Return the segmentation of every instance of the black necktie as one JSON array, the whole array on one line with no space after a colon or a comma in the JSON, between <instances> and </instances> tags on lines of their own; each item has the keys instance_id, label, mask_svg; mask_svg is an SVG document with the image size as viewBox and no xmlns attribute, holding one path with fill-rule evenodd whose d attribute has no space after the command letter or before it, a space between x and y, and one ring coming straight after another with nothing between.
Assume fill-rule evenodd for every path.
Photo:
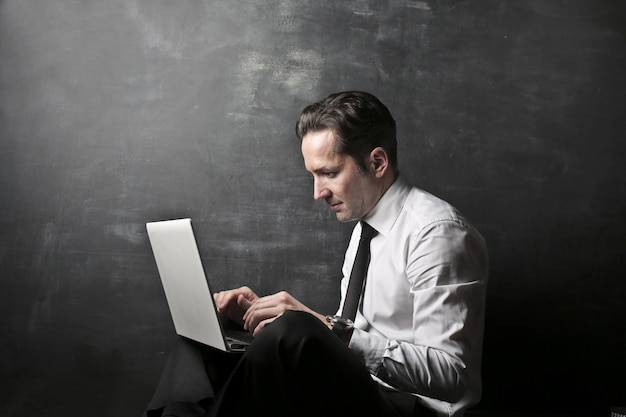
<instances>
[{"instance_id":1,"label":"black necktie","mask_svg":"<svg viewBox=\"0 0 626 417\"><path fill-rule=\"evenodd\" d=\"M369 263L370 253L370 241L378 232L367 223L361 221L362 228L360 241L350 277L346 296L342 313L342 317L347 319L354 320L363 288L363 284Z\"/></svg>"}]
</instances>

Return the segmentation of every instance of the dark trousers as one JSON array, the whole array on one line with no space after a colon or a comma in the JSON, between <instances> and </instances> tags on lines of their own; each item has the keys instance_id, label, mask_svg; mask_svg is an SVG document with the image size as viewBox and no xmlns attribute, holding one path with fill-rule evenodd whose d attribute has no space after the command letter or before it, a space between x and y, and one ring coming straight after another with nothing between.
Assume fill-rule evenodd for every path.
<instances>
[{"instance_id":1,"label":"dark trousers","mask_svg":"<svg viewBox=\"0 0 626 417\"><path fill-rule=\"evenodd\" d=\"M314 316L303 312L288 311L261 331L246 353L242 355L224 353L182 338L169 357L153 398L148 407L148 416L173 414L182 416L203 415L213 417L232 417L258 415L287 416L346 416L357 415L394 416L435 416L433 412L422 407L413 396L386 390L374 381L356 355L350 350Z\"/></svg>"}]
</instances>

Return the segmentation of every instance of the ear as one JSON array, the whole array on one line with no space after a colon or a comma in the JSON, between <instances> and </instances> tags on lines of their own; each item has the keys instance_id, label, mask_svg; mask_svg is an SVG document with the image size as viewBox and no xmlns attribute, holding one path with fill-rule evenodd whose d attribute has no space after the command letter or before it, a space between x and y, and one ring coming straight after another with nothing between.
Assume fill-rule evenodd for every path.
<instances>
[{"instance_id":1,"label":"ear","mask_svg":"<svg viewBox=\"0 0 626 417\"><path fill-rule=\"evenodd\" d=\"M371 151L370 156L370 166L373 172L378 178L382 178L390 167L389 164L389 159L387 154L385 150L381 147L377 147Z\"/></svg>"}]
</instances>

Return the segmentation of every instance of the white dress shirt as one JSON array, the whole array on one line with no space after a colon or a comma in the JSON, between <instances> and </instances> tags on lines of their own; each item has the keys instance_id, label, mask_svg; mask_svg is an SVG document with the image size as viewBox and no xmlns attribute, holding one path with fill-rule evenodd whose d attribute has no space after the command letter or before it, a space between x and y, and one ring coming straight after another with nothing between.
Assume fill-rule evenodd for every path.
<instances>
[{"instance_id":1,"label":"white dress shirt","mask_svg":"<svg viewBox=\"0 0 626 417\"><path fill-rule=\"evenodd\" d=\"M382 385L418 396L421 402L443 416L460 416L466 408L477 403L481 394L481 364L484 317L485 294L488 272L488 257L484 239L455 208L444 201L426 192L408 185L400 176L364 220L379 232L371 242L371 258L365 283L365 288L355 321L355 329L348 347L360 355L373 377ZM362 227L357 222L345 255L341 288L341 300L337 315L341 313Z\"/></svg>"}]
</instances>

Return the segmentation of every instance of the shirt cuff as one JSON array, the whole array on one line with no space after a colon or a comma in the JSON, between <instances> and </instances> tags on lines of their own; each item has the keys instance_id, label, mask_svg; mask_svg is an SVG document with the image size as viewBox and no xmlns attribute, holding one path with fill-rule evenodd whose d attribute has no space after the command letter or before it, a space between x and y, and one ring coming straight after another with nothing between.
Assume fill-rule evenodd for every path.
<instances>
[{"instance_id":1,"label":"shirt cuff","mask_svg":"<svg viewBox=\"0 0 626 417\"><path fill-rule=\"evenodd\" d=\"M354 330L348 346L352 350L360 356L370 373L375 375L378 371L382 363L383 356L387 345L387 339L382 337L373 335L370 333L354 327Z\"/></svg>"}]
</instances>

